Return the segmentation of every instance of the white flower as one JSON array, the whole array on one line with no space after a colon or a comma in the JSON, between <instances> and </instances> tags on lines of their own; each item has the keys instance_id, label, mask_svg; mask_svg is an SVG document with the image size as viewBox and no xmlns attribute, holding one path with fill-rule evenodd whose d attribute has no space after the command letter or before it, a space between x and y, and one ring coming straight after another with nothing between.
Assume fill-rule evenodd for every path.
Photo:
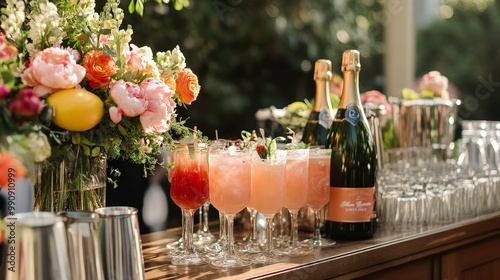
<instances>
[{"instance_id":1,"label":"white flower","mask_svg":"<svg viewBox=\"0 0 500 280\"><path fill-rule=\"evenodd\" d=\"M37 162L41 162L51 156L51 147L48 141L48 139L46 135L42 133L30 133L29 136L28 140L29 144L29 147L34 157L34 161Z\"/></svg>"},{"instance_id":2,"label":"white flower","mask_svg":"<svg viewBox=\"0 0 500 280\"><path fill-rule=\"evenodd\" d=\"M71 0L71 4L76 7L76 8L78 12L78 16L83 17L90 17L94 14L95 6L95 1L93 0Z\"/></svg>"},{"instance_id":3,"label":"white flower","mask_svg":"<svg viewBox=\"0 0 500 280\"><path fill-rule=\"evenodd\" d=\"M23 35L21 31L21 27L25 19L25 6L24 1L20 0L7 0L7 7L2 9L2 13L0 17L0 27L8 34L10 39L18 43L25 41Z\"/></svg>"},{"instance_id":4,"label":"white flower","mask_svg":"<svg viewBox=\"0 0 500 280\"><path fill-rule=\"evenodd\" d=\"M52 2L38 3L36 1L31 3L33 11L30 16L31 18L29 25L30 29L28 33L28 38L31 39L31 43L27 44L27 48L30 54L33 55L44 47L47 46L60 45L62 42L65 34L61 25L61 19L58 13L57 8Z\"/></svg>"},{"instance_id":5,"label":"white flower","mask_svg":"<svg viewBox=\"0 0 500 280\"><path fill-rule=\"evenodd\" d=\"M162 70L160 70L162 75L172 74L174 75L180 70L186 68L185 58L178 45L171 51L163 52L157 52L158 67Z\"/></svg>"},{"instance_id":6,"label":"white flower","mask_svg":"<svg viewBox=\"0 0 500 280\"><path fill-rule=\"evenodd\" d=\"M119 0L108 0L105 5L100 17L101 21L100 27L107 29L118 29L120 26L124 18L124 14L122 9L118 7L120 2Z\"/></svg>"},{"instance_id":7,"label":"white flower","mask_svg":"<svg viewBox=\"0 0 500 280\"><path fill-rule=\"evenodd\" d=\"M111 30L111 38L113 39L108 42L108 46L121 57L121 56L125 57L128 54L129 50L129 44L132 38L133 30L129 27L125 30Z\"/></svg>"}]
</instances>

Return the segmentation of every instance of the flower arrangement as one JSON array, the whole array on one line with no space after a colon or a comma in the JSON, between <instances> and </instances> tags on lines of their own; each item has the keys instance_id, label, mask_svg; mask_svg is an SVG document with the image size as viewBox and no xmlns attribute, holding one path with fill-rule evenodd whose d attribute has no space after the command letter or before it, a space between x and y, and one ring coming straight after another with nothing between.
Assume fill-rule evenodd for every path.
<instances>
[{"instance_id":1,"label":"flower arrangement","mask_svg":"<svg viewBox=\"0 0 500 280\"><path fill-rule=\"evenodd\" d=\"M186 65L184 56L178 46L169 51L153 53L149 46L139 47L131 43L133 31L132 27L120 28L125 14L119 6L120 0L107 0L101 13L95 12L95 0L22 1L18 0L7 0L0 17L0 153L16 155L27 167L32 162L52 166L63 161L77 162L76 166L84 166L95 158L104 157L111 159L120 158L152 167L157 163L157 155L166 147L172 145L175 138L192 134L192 130L186 127L184 120L177 120L176 108L190 104L197 99L200 89L197 77ZM86 180L94 180L91 168L81 174ZM130 3L138 11L143 0L134 0ZM175 1L185 6L187 1ZM13 146L22 148L13 150ZM83 156L83 161L76 161Z\"/></svg>"},{"instance_id":2,"label":"flower arrangement","mask_svg":"<svg viewBox=\"0 0 500 280\"><path fill-rule=\"evenodd\" d=\"M444 100L450 99L450 95L448 91L448 86L449 82L447 77L441 74L439 71L434 70L427 73L420 79L418 87L419 87L419 92L409 88L403 88L402 93L403 100L404 99L410 100L415 99L431 99L435 98L446 99Z\"/></svg>"}]
</instances>

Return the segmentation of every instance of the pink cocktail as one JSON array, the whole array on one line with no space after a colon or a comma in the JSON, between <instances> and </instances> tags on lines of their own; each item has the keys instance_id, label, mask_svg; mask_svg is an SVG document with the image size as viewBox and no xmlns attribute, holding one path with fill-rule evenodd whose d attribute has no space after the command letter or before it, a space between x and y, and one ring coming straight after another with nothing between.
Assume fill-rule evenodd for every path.
<instances>
[{"instance_id":1,"label":"pink cocktail","mask_svg":"<svg viewBox=\"0 0 500 280\"><path fill-rule=\"evenodd\" d=\"M298 212L302 207L306 205L307 192L309 157L309 149L297 149L295 150L287 150L286 175L285 201L284 206L291 212Z\"/></svg>"},{"instance_id":2,"label":"pink cocktail","mask_svg":"<svg viewBox=\"0 0 500 280\"><path fill-rule=\"evenodd\" d=\"M299 211L306 203L308 187L309 157L309 149L293 149L287 150L286 165L286 177L285 200L284 208L287 208L290 214L291 230L291 239L290 246L284 246L283 253L291 255L300 255L309 252L311 247L307 246L301 246L298 241L298 233L297 216Z\"/></svg>"},{"instance_id":3,"label":"pink cocktail","mask_svg":"<svg viewBox=\"0 0 500 280\"><path fill-rule=\"evenodd\" d=\"M252 165L252 183L251 206L261 213L267 218L271 218L284 207L285 199L285 169L286 171L285 160L280 164L271 164L266 160L256 160Z\"/></svg>"},{"instance_id":4,"label":"pink cocktail","mask_svg":"<svg viewBox=\"0 0 500 280\"><path fill-rule=\"evenodd\" d=\"M320 221L319 212L329 201L330 195L330 167L331 149L317 148L311 148L309 156L309 176L306 206L307 205L314 212L314 231L313 238L306 242L310 245L316 247L324 247L334 245L335 241L322 238L319 225Z\"/></svg>"},{"instance_id":5,"label":"pink cocktail","mask_svg":"<svg viewBox=\"0 0 500 280\"><path fill-rule=\"evenodd\" d=\"M276 255L272 250L272 222L273 218L284 206L285 200L286 166L286 150L278 150L267 159L262 159L255 153L252 159L251 205L266 217L266 249L263 255L253 258L254 262L267 263L279 262L287 259Z\"/></svg>"},{"instance_id":6,"label":"pink cocktail","mask_svg":"<svg viewBox=\"0 0 500 280\"><path fill-rule=\"evenodd\" d=\"M306 204L314 211L319 211L329 202L330 192L330 156L327 154L322 155L317 152L312 152L309 161L309 179L306 198Z\"/></svg>"},{"instance_id":7,"label":"pink cocktail","mask_svg":"<svg viewBox=\"0 0 500 280\"><path fill-rule=\"evenodd\" d=\"M250 201L251 171L251 157L249 151L221 151L215 154L210 153L210 202L215 208L226 215L235 215L246 207Z\"/></svg>"},{"instance_id":8,"label":"pink cocktail","mask_svg":"<svg viewBox=\"0 0 500 280\"><path fill-rule=\"evenodd\" d=\"M238 267L250 265L251 262L240 259L235 251L233 234L234 216L246 207L250 201L251 187L251 165L252 159L249 150L237 150L235 145L225 150L216 149L210 150L209 162L210 164L210 200L212 205L218 210L225 215L227 220L228 246L221 259L214 260L211 265L222 267Z\"/></svg>"}]
</instances>

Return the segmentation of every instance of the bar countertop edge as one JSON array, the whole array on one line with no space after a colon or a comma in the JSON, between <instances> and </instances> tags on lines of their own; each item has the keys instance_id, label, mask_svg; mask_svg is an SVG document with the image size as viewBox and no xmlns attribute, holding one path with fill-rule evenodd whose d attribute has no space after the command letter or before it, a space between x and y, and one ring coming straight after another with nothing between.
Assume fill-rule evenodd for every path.
<instances>
[{"instance_id":1,"label":"bar countertop edge","mask_svg":"<svg viewBox=\"0 0 500 280\"><path fill-rule=\"evenodd\" d=\"M352 241L337 241L337 244L329 248L317 249L311 254L303 256L291 257L287 262L268 265L253 265L247 268L231 269L222 269L214 267L209 264L193 267L178 267L171 265L165 246L168 242L177 240L181 236L179 228L142 235L143 252L147 279L289 279L330 279L334 278L349 279L360 277L426 257L441 253L485 239L496 236L500 236L500 211L470 219L443 226L425 227L403 231L394 231L391 226L380 223L377 233L371 239Z\"/></svg>"}]
</instances>

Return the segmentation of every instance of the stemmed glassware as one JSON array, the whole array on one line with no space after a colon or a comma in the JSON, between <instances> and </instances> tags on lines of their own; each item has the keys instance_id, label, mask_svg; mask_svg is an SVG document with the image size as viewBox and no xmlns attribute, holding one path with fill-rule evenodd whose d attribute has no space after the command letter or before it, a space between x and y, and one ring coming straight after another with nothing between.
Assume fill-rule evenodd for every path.
<instances>
[{"instance_id":1,"label":"stemmed glassware","mask_svg":"<svg viewBox=\"0 0 500 280\"><path fill-rule=\"evenodd\" d=\"M218 254L227 246L227 224L225 214L219 211L219 236L216 241L205 246L205 249L208 253L209 259L217 258ZM226 149L226 147L229 143L229 141L225 139L217 139L210 142L209 147L209 154L213 153L217 150L218 151L222 151Z\"/></svg>"},{"instance_id":2,"label":"stemmed glassware","mask_svg":"<svg viewBox=\"0 0 500 280\"><path fill-rule=\"evenodd\" d=\"M205 250L207 253L207 257L211 259L215 259L218 258L223 251L227 249L227 220L225 216L222 212L219 211L219 220L220 226L219 231L219 235L218 239L214 242L210 244L205 246Z\"/></svg>"},{"instance_id":3,"label":"stemmed glassware","mask_svg":"<svg viewBox=\"0 0 500 280\"><path fill-rule=\"evenodd\" d=\"M330 194L330 165L331 149L320 148L318 147L310 148L309 154L308 183L306 205L314 212L314 224L313 237L309 240L303 241L314 247L326 247L334 245L337 242L322 237L320 231L320 212L325 205L329 202Z\"/></svg>"},{"instance_id":4,"label":"stemmed glassware","mask_svg":"<svg viewBox=\"0 0 500 280\"><path fill-rule=\"evenodd\" d=\"M240 251L247 253L258 253L262 252L261 245L258 239L258 212L253 205L252 197L247 207L250 217L250 233L246 240L240 244ZM256 199L258 198L253 198Z\"/></svg>"},{"instance_id":5,"label":"stemmed glassware","mask_svg":"<svg viewBox=\"0 0 500 280\"><path fill-rule=\"evenodd\" d=\"M225 150L211 149L209 157L210 169L210 198L212 205L222 213L223 213L227 221L227 245L220 258L213 260L211 264L218 267L237 267L248 266L252 262L240 258L235 251L233 234L234 230L234 219L235 215L246 207L250 200L251 184L251 165L252 159L249 150L239 150L235 145Z\"/></svg>"},{"instance_id":6,"label":"stemmed glassware","mask_svg":"<svg viewBox=\"0 0 500 280\"><path fill-rule=\"evenodd\" d=\"M266 248L264 252L253 257L252 260L257 263L274 263L284 261L288 258L284 256L276 255L273 251L273 246L272 221L274 216L284 207L285 197L286 150L278 150L265 159L261 159L256 152L252 154L252 174L251 201L253 201L255 209L266 217Z\"/></svg>"},{"instance_id":7,"label":"stemmed glassware","mask_svg":"<svg viewBox=\"0 0 500 280\"><path fill-rule=\"evenodd\" d=\"M207 245L212 243L217 240L216 239L214 235L210 232L209 225L209 221L208 214L210 207L210 200L206 200L208 201L204 203L204 205L199 208L199 226L196 235L195 240L195 244L199 246L202 246Z\"/></svg>"},{"instance_id":8,"label":"stemmed glassware","mask_svg":"<svg viewBox=\"0 0 500 280\"><path fill-rule=\"evenodd\" d=\"M170 171L171 181L170 195L175 204L183 210L184 219L183 230L183 247L184 253L172 256L172 264L177 265L199 265L208 262L205 258L197 253L194 247L193 240L193 215L197 209L203 205L209 199L209 189L208 158L206 145L202 143L186 144L177 144L173 152L174 165Z\"/></svg>"},{"instance_id":9,"label":"stemmed glassware","mask_svg":"<svg viewBox=\"0 0 500 280\"><path fill-rule=\"evenodd\" d=\"M287 150L286 163L286 177L285 200L284 206L287 208L290 215L291 228L290 233L291 238L289 244L287 243L282 252L289 255L301 255L310 252L312 248L311 246L305 246L298 241L298 231L297 218L299 210L306 205L309 161L309 149L292 149Z\"/></svg>"}]
</instances>

